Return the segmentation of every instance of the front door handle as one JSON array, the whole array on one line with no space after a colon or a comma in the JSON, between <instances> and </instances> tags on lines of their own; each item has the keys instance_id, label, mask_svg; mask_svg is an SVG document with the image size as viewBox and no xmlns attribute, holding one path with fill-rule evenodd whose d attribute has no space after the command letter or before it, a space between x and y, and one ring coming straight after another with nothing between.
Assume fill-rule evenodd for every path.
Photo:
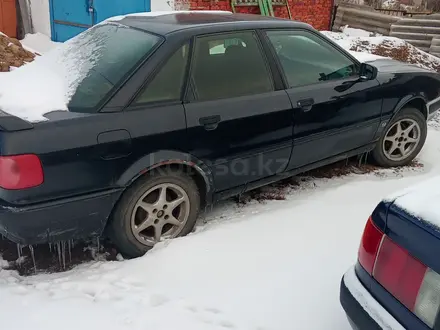
<instances>
[{"instance_id":1,"label":"front door handle","mask_svg":"<svg viewBox=\"0 0 440 330\"><path fill-rule=\"evenodd\" d=\"M314 100L313 98L309 98L307 99L303 99L298 101L297 104L300 109L305 112L307 112L311 110L314 104Z\"/></svg>"},{"instance_id":2,"label":"front door handle","mask_svg":"<svg viewBox=\"0 0 440 330\"><path fill-rule=\"evenodd\" d=\"M199 121L200 125L204 126L205 130L214 130L218 127L218 123L222 120L221 119L220 115L214 115L216 116L203 117L199 119Z\"/></svg>"}]
</instances>

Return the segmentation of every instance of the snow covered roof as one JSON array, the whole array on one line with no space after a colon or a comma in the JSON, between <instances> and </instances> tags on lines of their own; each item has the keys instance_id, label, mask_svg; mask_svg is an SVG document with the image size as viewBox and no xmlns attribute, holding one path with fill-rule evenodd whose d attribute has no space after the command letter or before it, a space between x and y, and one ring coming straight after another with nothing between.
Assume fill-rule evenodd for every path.
<instances>
[{"instance_id":1,"label":"snow covered roof","mask_svg":"<svg viewBox=\"0 0 440 330\"><path fill-rule=\"evenodd\" d=\"M420 183L409 187L401 191L399 191L385 198L384 201L390 202L394 201L394 204L411 215L419 219L429 223L440 229L440 175Z\"/></svg>"},{"instance_id":2,"label":"snow covered roof","mask_svg":"<svg viewBox=\"0 0 440 330\"><path fill-rule=\"evenodd\" d=\"M129 14L111 17L106 20L107 21L119 21L127 17L154 17L173 14L179 13L188 13L195 14L193 13L222 14L232 14L232 12L231 11L209 10L192 10L190 11L165 11L145 12L133 13Z\"/></svg>"}]
</instances>

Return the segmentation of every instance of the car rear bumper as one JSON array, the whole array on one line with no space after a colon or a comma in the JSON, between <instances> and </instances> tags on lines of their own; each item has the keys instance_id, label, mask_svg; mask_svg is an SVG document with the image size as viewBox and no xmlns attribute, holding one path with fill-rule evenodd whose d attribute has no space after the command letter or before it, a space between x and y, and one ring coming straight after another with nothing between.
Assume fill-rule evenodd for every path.
<instances>
[{"instance_id":1,"label":"car rear bumper","mask_svg":"<svg viewBox=\"0 0 440 330\"><path fill-rule=\"evenodd\" d=\"M29 206L12 207L0 205L0 234L14 242L24 245L36 244L96 236L101 235L110 214L114 206L120 195L120 190L112 190L108 191L59 200L52 202L36 204Z\"/></svg>"},{"instance_id":2,"label":"car rear bumper","mask_svg":"<svg viewBox=\"0 0 440 330\"><path fill-rule=\"evenodd\" d=\"M382 329L405 330L405 328L390 314L385 310L365 288L359 280L355 271L355 267L351 267L344 276L341 282L340 291L340 302L347 315L350 324L354 330L367 330Z\"/></svg>"}]
</instances>

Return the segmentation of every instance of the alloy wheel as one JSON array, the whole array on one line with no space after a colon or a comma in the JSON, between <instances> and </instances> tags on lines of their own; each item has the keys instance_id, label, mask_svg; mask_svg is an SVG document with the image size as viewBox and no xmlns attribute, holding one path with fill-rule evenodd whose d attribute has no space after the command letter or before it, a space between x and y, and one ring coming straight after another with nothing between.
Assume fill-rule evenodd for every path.
<instances>
[{"instance_id":1,"label":"alloy wheel","mask_svg":"<svg viewBox=\"0 0 440 330\"><path fill-rule=\"evenodd\" d=\"M418 123L412 119L401 119L394 123L388 130L383 141L383 150L384 154L389 160L396 161L402 161L409 157L416 148L420 142L421 134L421 129Z\"/></svg>"},{"instance_id":2,"label":"alloy wheel","mask_svg":"<svg viewBox=\"0 0 440 330\"><path fill-rule=\"evenodd\" d=\"M131 216L131 227L134 237L141 243L148 246L153 246L163 239L176 238L183 229L188 219L190 211L190 204L188 195L183 188L177 185L169 183L163 183L155 186L142 195L136 203Z\"/></svg>"}]
</instances>

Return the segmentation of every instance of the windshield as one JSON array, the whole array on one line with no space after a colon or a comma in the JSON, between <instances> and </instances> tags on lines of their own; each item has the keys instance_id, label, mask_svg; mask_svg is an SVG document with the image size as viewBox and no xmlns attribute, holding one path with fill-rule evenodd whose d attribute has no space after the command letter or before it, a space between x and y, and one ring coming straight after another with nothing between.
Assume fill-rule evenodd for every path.
<instances>
[{"instance_id":1,"label":"windshield","mask_svg":"<svg viewBox=\"0 0 440 330\"><path fill-rule=\"evenodd\" d=\"M123 26L119 24L108 24L98 26L85 33L77 42L73 51L80 57L86 47L86 54L90 53L89 60L91 64L86 74L81 80L77 86L68 104L68 108L72 111L87 111L91 108L95 108L126 75L130 73L143 58L152 51L161 39L157 36L148 33ZM84 65L88 67L90 63Z\"/></svg>"}]
</instances>

